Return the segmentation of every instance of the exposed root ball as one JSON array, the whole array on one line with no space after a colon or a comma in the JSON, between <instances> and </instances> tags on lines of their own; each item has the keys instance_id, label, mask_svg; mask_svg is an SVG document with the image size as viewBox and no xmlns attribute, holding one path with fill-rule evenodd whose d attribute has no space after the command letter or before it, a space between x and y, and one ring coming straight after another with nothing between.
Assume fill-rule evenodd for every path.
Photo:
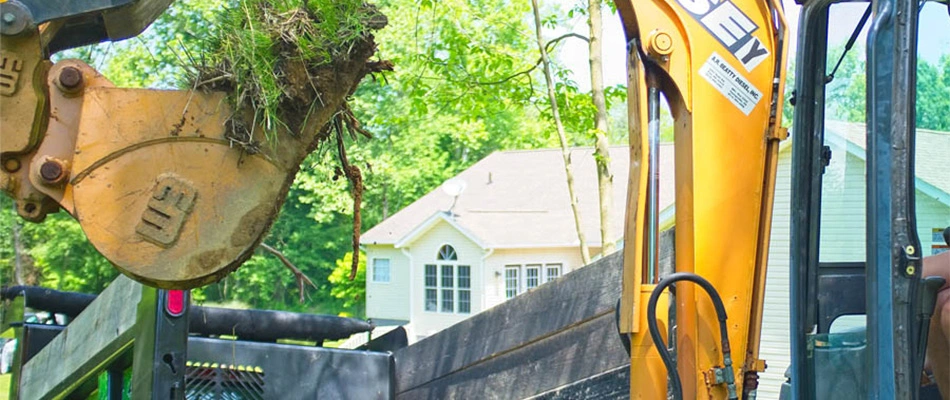
<instances>
[{"instance_id":1,"label":"exposed root ball","mask_svg":"<svg viewBox=\"0 0 950 400\"><path fill-rule=\"evenodd\" d=\"M242 111L251 110L252 120L244 123L262 127L267 140L271 142L279 140L278 132L284 130L293 135L300 135L307 117L315 107L329 106L324 98L329 94L342 93L348 96L356 86L336 76L341 72L358 72L358 79L378 68L379 61L367 62L376 49L372 31L384 27L388 20L375 7L357 0L312 1L298 0L239 0L235 6L223 14L215 35L203 44L203 59L196 67L195 88L230 91L235 108Z\"/></svg>"},{"instance_id":2,"label":"exposed root ball","mask_svg":"<svg viewBox=\"0 0 950 400\"><path fill-rule=\"evenodd\" d=\"M332 137L337 139L337 150L344 173L349 181L354 202L353 266L357 265L360 224L360 205L363 189L360 169L349 165L342 140L345 132L370 137L352 114L346 101L366 74L393 69L392 63L384 60L368 60L377 52L372 32L385 26L388 20L376 7L359 0L237 0L237 4L224 13L220 22L214 25L218 30L203 46L201 58L194 67L194 88L204 90L227 91L235 112L228 122L225 138L248 154L259 154L280 165L289 174L277 204L281 204L301 163L308 154Z\"/></svg>"}]
</instances>

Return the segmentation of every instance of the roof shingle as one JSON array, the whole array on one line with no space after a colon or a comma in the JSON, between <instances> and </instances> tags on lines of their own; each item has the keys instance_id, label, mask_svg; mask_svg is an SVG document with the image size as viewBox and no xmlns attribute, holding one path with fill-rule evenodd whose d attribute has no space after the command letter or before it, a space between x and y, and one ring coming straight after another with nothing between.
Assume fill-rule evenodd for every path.
<instances>
[{"instance_id":1,"label":"roof shingle","mask_svg":"<svg viewBox=\"0 0 950 400\"><path fill-rule=\"evenodd\" d=\"M456 176L468 185L460 196L453 210L454 221L487 247L492 248L519 247L565 247L578 245L560 149L497 151ZM362 235L361 244L395 244L436 213L448 211L453 202L453 198L437 188L385 220ZM591 148L574 148L571 152L577 194L582 220L582 226L589 245L600 246L599 215L596 169ZM622 234L629 162L629 150L627 146L613 146L610 150L614 187L611 230L611 237L618 240ZM661 209L673 203L673 148L671 144L661 146Z\"/></svg>"},{"instance_id":2,"label":"roof shingle","mask_svg":"<svg viewBox=\"0 0 950 400\"><path fill-rule=\"evenodd\" d=\"M916 133L915 154L915 173L917 177L944 192L950 194L950 132L945 132L922 129L918 129ZM862 150L866 150L867 134L866 125L862 123L855 123L835 121L826 121L826 129L845 138L851 143L857 146Z\"/></svg>"}]
</instances>

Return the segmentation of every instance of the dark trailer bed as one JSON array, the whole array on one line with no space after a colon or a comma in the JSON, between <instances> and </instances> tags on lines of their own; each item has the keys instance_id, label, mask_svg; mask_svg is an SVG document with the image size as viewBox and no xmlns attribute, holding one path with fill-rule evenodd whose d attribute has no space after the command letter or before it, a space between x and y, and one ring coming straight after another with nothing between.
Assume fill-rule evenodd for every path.
<instances>
[{"instance_id":1,"label":"dark trailer bed","mask_svg":"<svg viewBox=\"0 0 950 400\"><path fill-rule=\"evenodd\" d=\"M621 289L622 258L619 252L470 318L408 347L403 328L375 339L359 350L323 348L319 344L372 330L371 323L354 319L274 311L236 310L190 306L182 316L174 317L166 311L167 292L145 287L124 277L117 278L100 297L25 287L6 288L0 294L4 299L3 330L13 326L19 340L11 392L15 398L34 399L58 397L114 399L145 398L232 399L577 399L629 398L629 359L617 333L614 310ZM25 308L39 309L77 317L67 326L21 323ZM316 346L276 343L280 338L317 342Z\"/></svg>"}]
</instances>

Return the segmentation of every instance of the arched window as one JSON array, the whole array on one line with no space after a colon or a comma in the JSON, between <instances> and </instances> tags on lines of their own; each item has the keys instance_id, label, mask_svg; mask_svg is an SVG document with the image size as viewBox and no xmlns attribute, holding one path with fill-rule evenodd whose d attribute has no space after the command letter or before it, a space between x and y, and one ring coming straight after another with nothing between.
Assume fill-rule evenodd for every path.
<instances>
[{"instance_id":1,"label":"arched window","mask_svg":"<svg viewBox=\"0 0 950 400\"><path fill-rule=\"evenodd\" d=\"M472 273L470 265L459 265L457 251L450 245L446 244L440 247L436 257L437 261L432 264L426 264L424 272L424 310L432 312L453 313L467 314L471 312L471 295Z\"/></svg>"},{"instance_id":2,"label":"arched window","mask_svg":"<svg viewBox=\"0 0 950 400\"><path fill-rule=\"evenodd\" d=\"M450 245L443 245L440 249L436 260L445 261L457 261L457 254L454 248Z\"/></svg>"}]
</instances>

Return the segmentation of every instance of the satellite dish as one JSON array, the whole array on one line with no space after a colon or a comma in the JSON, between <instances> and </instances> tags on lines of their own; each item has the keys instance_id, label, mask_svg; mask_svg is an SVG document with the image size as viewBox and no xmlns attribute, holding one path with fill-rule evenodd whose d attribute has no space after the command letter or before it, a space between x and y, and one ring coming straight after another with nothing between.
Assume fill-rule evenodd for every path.
<instances>
[{"instance_id":1,"label":"satellite dish","mask_svg":"<svg viewBox=\"0 0 950 400\"><path fill-rule=\"evenodd\" d=\"M461 179L457 178L452 178L443 183L442 188L443 192L452 197L457 197L466 189L467 185L465 181Z\"/></svg>"},{"instance_id":2,"label":"satellite dish","mask_svg":"<svg viewBox=\"0 0 950 400\"><path fill-rule=\"evenodd\" d=\"M448 211L447 212L451 215L455 216L452 211L456 205L459 195L464 191L467 186L466 182L464 180L457 178L452 178L443 183L442 187L442 191L448 195L453 197L453 202Z\"/></svg>"}]
</instances>

